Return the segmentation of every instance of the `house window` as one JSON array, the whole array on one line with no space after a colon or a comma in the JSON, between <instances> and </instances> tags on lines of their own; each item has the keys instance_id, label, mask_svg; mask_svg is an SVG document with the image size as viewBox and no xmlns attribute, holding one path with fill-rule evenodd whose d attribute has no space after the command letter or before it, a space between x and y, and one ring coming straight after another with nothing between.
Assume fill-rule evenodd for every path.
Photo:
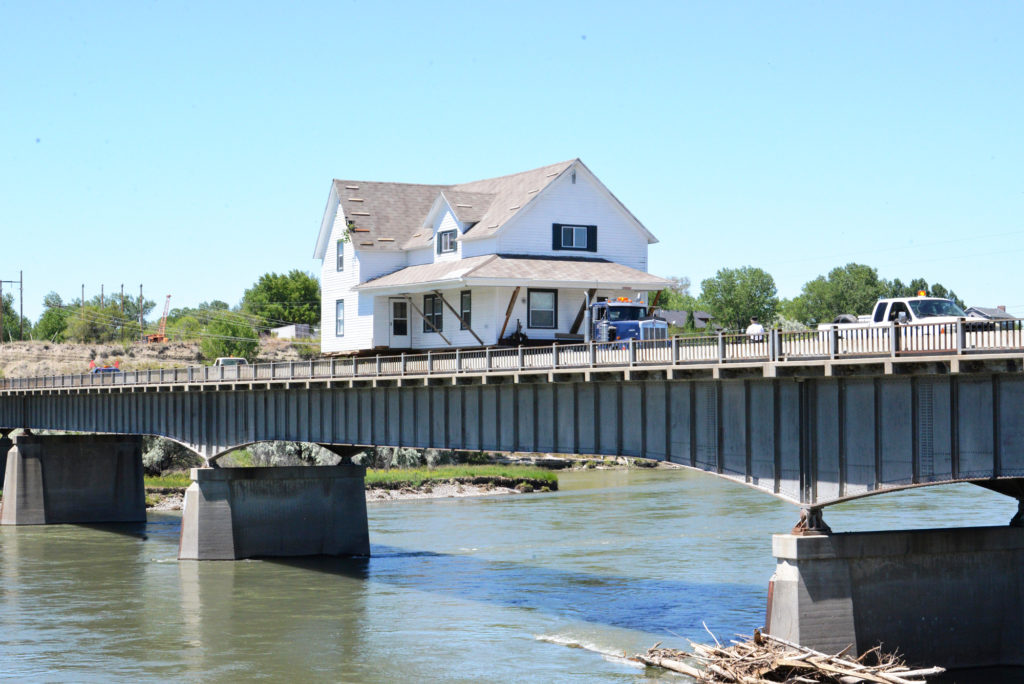
<instances>
[{"instance_id":1,"label":"house window","mask_svg":"<svg viewBox=\"0 0 1024 684\"><path fill-rule=\"evenodd\" d=\"M553 224L552 245L553 250L568 250L596 252L597 246L597 227L592 225L560 224Z\"/></svg>"},{"instance_id":2,"label":"house window","mask_svg":"<svg viewBox=\"0 0 1024 684\"><path fill-rule=\"evenodd\" d=\"M344 300L336 300L336 337L344 337L344 318L345 304Z\"/></svg>"},{"instance_id":3,"label":"house window","mask_svg":"<svg viewBox=\"0 0 1024 684\"><path fill-rule=\"evenodd\" d=\"M553 329L557 327L557 290L551 290L529 289L528 294L528 328Z\"/></svg>"},{"instance_id":4,"label":"house window","mask_svg":"<svg viewBox=\"0 0 1024 684\"><path fill-rule=\"evenodd\" d=\"M460 325L460 329L465 330L470 328L471 324L471 314L472 302L471 291L467 290L460 293L460 314L462 321Z\"/></svg>"},{"instance_id":5,"label":"house window","mask_svg":"<svg viewBox=\"0 0 1024 684\"><path fill-rule=\"evenodd\" d=\"M447 231L442 231L437 234L437 254L456 252L456 240L457 230L445 230Z\"/></svg>"},{"instance_id":6,"label":"house window","mask_svg":"<svg viewBox=\"0 0 1024 684\"><path fill-rule=\"evenodd\" d=\"M424 295L423 304L424 314L423 333L443 331L443 320L441 299L438 295L430 294Z\"/></svg>"}]
</instances>

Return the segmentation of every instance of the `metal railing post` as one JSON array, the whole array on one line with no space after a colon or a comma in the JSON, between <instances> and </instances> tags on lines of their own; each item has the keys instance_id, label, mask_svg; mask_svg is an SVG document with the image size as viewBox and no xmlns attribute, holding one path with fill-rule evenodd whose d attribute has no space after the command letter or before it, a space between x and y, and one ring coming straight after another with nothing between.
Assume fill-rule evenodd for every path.
<instances>
[{"instance_id":1,"label":"metal railing post","mask_svg":"<svg viewBox=\"0 0 1024 684\"><path fill-rule=\"evenodd\" d=\"M378 354L376 357L375 372L377 376L381 376L382 366L382 360L380 355Z\"/></svg>"},{"instance_id":2,"label":"metal railing post","mask_svg":"<svg viewBox=\"0 0 1024 684\"><path fill-rule=\"evenodd\" d=\"M187 379L190 384L193 382L193 368L194 367L190 366L187 369Z\"/></svg>"},{"instance_id":3,"label":"metal railing post","mask_svg":"<svg viewBox=\"0 0 1024 684\"><path fill-rule=\"evenodd\" d=\"M489 346L485 351L485 370L489 373L492 369L492 362L491 349Z\"/></svg>"},{"instance_id":4,"label":"metal railing post","mask_svg":"<svg viewBox=\"0 0 1024 684\"><path fill-rule=\"evenodd\" d=\"M628 344L628 357L629 366L634 366L636 363L636 342L635 338L630 338Z\"/></svg>"},{"instance_id":5,"label":"metal railing post","mask_svg":"<svg viewBox=\"0 0 1024 684\"><path fill-rule=\"evenodd\" d=\"M428 349L427 356L427 374L430 375L433 369L433 365L432 352Z\"/></svg>"},{"instance_id":6,"label":"metal railing post","mask_svg":"<svg viewBox=\"0 0 1024 684\"><path fill-rule=\"evenodd\" d=\"M671 362L674 366L679 360L679 340L678 336L673 336L671 343Z\"/></svg>"},{"instance_id":7,"label":"metal railing post","mask_svg":"<svg viewBox=\"0 0 1024 684\"><path fill-rule=\"evenodd\" d=\"M890 342L890 354L891 358L895 358L897 355L897 350L899 347L899 341L898 337L899 331L899 327L895 321L891 321L889 324Z\"/></svg>"},{"instance_id":8,"label":"metal railing post","mask_svg":"<svg viewBox=\"0 0 1024 684\"><path fill-rule=\"evenodd\" d=\"M956 343L956 355L962 355L966 346L966 327L962 318L955 323Z\"/></svg>"},{"instance_id":9,"label":"metal railing post","mask_svg":"<svg viewBox=\"0 0 1024 684\"><path fill-rule=\"evenodd\" d=\"M552 344L552 368L557 370L558 366L558 348L557 344Z\"/></svg>"},{"instance_id":10,"label":"metal railing post","mask_svg":"<svg viewBox=\"0 0 1024 684\"><path fill-rule=\"evenodd\" d=\"M406 356L404 352L401 352L400 357L400 375L404 376L406 373Z\"/></svg>"},{"instance_id":11,"label":"metal railing post","mask_svg":"<svg viewBox=\"0 0 1024 684\"><path fill-rule=\"evenodd\" d=\"M524 368L524 353L523 346L519 344L518 351L517 360L518 366L518 370L522 371Z\"/></svg>"},{"instance_id":12,"label":"metal railing post","mask_svg":"<svg viewBox=\"0 0 1024 684\"><path fill-rule=\"evenodd\" d=\"M829 329L828 346L829 346L828 350L830 358L835 359L839 348L839 333L838 328L833 327Z\"/></svg>"},{"instance_id":13,"label":"metal railing post","mask_svg":"<svg viewBox=\"0 0 1024 684\"><path fill-rule=\"evenodd\" d=\"M462 368L461 363L461 350L456 348L455 357L455 372L457 373L461 372Z\"/></svg>"},{"instance_id":14,"label":"metal railing post","mask_svg":"<svg viewBox=\"0 0 1024 684\"><path fill-rule=\"evenodd\" d=\"M724 333L720 331L717 333L718 351L718 359L719 363L723 363L725 360L725 344Z\"/></svg>"},{"instance_id":15,"label":"metal railing post","mask_svg":"<svg viewBox=\"0 0 1024 684\"><path fill-rule=\"evenodd\" d=\"M589 364L591 368L595 367L597 359L596 348L597 343L592 340L589 344Z\"/></svg>"}]
</instances>

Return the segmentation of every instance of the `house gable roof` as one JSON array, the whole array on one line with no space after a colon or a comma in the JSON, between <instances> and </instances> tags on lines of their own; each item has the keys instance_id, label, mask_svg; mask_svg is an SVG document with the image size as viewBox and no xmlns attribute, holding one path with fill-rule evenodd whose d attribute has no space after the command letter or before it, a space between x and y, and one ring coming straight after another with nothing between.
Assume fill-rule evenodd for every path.
<instances>
[{"instance_id":1,"label":"house gable roof","mask_svg":"<svg viewBox=\"0 0 1024 684\"><path fill-rule=\"evenodd\" d=\"M658 241L578 158L510 175L452 185L430 185L365 181L334 180L314 257L323 259L332 222L328 220L335 196L347 223L354 226L351 236L354 248L363 250L401 251L429 246L432 236L423 226L442 203L447 203L459 221L470 226L461 239L482 239L497 235L515 217L520 214L558 178L571 169L583 172L651 243Z\"/></svg>"}]
</instances>

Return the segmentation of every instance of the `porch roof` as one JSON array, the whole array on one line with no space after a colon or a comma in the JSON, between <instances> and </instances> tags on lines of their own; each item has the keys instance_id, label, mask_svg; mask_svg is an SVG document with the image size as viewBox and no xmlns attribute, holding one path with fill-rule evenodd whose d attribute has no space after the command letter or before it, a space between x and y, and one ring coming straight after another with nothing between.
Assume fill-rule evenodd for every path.
<instances>
[{"instance_id":1,"label":"porch roof","mask_svg":"<svg viewBox=\"0 0 1024 684\"><path fill-rule=\"evenodd\" d=\"M574 258L492 254L458 260L411 266L360 284L354 289L381 294L403 294L459 287L504 286L528 286L537 287L618 289L647 291L658 290L671 285L670 281L624 265L597 258Z\"/></svg>"}]
</instances>

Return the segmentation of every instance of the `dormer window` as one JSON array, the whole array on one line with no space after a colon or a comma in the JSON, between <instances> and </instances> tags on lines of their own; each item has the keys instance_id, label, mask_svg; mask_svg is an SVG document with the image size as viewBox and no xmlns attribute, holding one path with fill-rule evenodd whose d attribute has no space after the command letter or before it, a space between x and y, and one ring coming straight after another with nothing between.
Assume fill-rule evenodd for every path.
<instances>
[{"instance_id":1,"label":"dormer window","mask_svg":"<svg viewBox=\"0 0 1024 684\"><path fill-rule=\"evenodd\" d=\"M552 246L553 250L567 250L597 252L597 227L592 225L562 224L555 223L553 227L553 237Z\"/></svg>"},{"instance_id":2,"label":"dormer window","mask_svg":"<svg viewBox=\"0 0 1024 684\"><path fill-rule=\"evenodd\" d=\"M456 242L457 230L445 230L447 231L442 231L437 234L437 254L456 252Z\"/></svg>"}]
</instances>

